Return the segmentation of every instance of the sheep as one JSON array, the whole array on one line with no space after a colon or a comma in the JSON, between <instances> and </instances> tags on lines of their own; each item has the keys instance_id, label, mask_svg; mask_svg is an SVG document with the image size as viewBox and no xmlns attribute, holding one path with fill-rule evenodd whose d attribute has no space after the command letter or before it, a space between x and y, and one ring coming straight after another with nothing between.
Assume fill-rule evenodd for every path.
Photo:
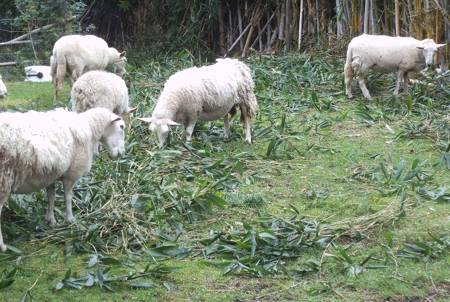
<instances>
[{"instance_id":1,"label":"sheep","mask_svg":"<svg viewBox=\"0 0 450 302\"><path fill-rule=\"evenodd\" d=\"M7 89L3 81L2 82L2 77L0 74L0 99L5 98L7 95Z\"/></svg>"},{"instance_id":2,"label":"sheep","mask_svg":"<svg viewBox=\"0 0 450 302\"><path fill-rule=\"evenodd\" d=\"M115 48L109 48L106 42L101 38L91 35L82 36L80 35L70 35L62 37L55 43L50 61L52 79L54 86L54 105L56 106L58 102L57 99L58 91L62 88L66 71L71 77L71 85L84 73L90 70L103 70L108 66L115 66L117 74L121 76L125 73L126 57L126 52L119 53Z\"/></svg>"},{"instance_id":3,"label":"sheep","mask_svg":"<svg viewBox=\"0 0 450 302\"><path fill-rule=\"evenodd\" d=\"M99 141L105 146L112 158L120 157L125 152L124 141L124 132L125 124L121 117L104 108L95 108L80 114L59 108L53 111L45 112L30 111L26 113L12 113L8 112L0 114L0 217L2 208L10 194L26 194L46 188L48 204L45 220L54 226L56 222L53 211L55 196L55 181L60 180L63 184L66 208L65 223L73 223L75 219L72 213L72 189L74 184L82 175L90 170L95 146ZM0 251L4 252L6 249L0 229Z\"/></svg>"},{"instance_id":4,"label":"sheep","mask_svg":"<svg viewBox=\"0 0 450 302\"><path fill-rule=\"evenodd\" d=\"M346 63L344 68L346 91L348 98L353 98L351 91L351 82L354 75L358 75L358 82L365 98L372 99L372 98L365 84L367 75L370 69L384 73L398 72L397 82L394 95L398 95L400 83L403 78L404 85L404 92L408 93L408 72L417 72L433 65L435 55L439 48L445 46L445 44L436 44L432 39L425 39L420 41L410 37L393 37L381 35L370 35L364 34L352 39L348 46Z\"/></svg>"},{"instance_id":5,"label":"sheep","mask_svg":"<svg viewBox=\"0 0 450 302\"><path fill-rule=\"evenodd\" d=\"M124 121L127 121L128 114L134 112L138 108L129 108L129 98L128 89L123 79L118 75L104 71L90 71L79 77L79 78L74 84L71 91L72 110L80 113L92 108L101 107L108 109L112 112L122 117Z\"/></svg>"},{"instance_id":6,"label":"sheep","mask_svg":"<svg viewBox=\"0 0 450 302\"><path fill-rule=\"evenodd\" d=\"M218 59L216 64L199 68L195 67L180 71L172 75L167 81L154 109L151 118L138 118L148 123L150 131L157 134L158 146L162 147L170 126L184 125L187 142L191 141L193 130L197 120L211 121L223 118L224 122L224 137L228 138L229 130L228 113L234 115L238 106L241 110L241 121L245 123L246 135L245 141L251 144L250 119L255 116L258 105L254 92L254 84L249 67L236 59Z\"/></svg>"}]
</instances>

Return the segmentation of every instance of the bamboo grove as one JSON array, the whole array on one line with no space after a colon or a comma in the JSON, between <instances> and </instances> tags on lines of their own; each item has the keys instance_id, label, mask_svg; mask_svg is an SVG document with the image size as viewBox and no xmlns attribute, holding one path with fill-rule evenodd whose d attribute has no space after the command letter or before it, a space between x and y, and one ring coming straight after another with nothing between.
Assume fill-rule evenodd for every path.
<instances>
[{"instance_id":1,"label":"bamboo grove","mask_svg":"<svg viewBox=\"0 0 450 302\"><path fill-rule=\"evenodd\" d=\"M36 0L39 5L29 6L27 1L19 0L6 0L3 5L10 10L0 12L0 21L4 17L13 17L15 21L8 26L16 26L25 31L43 26L43 22L34 21L41 18L51 23L59 20L51 20L57 16L62 20L69 15L78 15L79 24L73 27L72 32L95 34L107 40L110 45L121 48L126 46L152 54L171 53L184 49L197 53L208 54L212 57L219 55L247 56L253 51L260 53L279 53L285 51L305 51L317 46L326 49L336 49L336 55L344 55L343 50L351 38L363 33L405 36L411 36L418 39L431 38L438 43L446 43L450 36L450 0L242 0L122 0L118 1L98 0L60 0L50 8L46 1ZM70 3L77 11L68 12L66 8L60 12L54 12L61 3ZM6 41L21 33L12 29L2 39ZM67 26L61 26L60 31L56 36L67 34ZM31 8L36 8L36 12L31 12ZM27 8L20 9L19 4Z\"/></svg>"},{"instance_id":2,"label":"bamboo grove","mask_svg":"<svg viewBox=\"0 0 450 302\"><path fill-rule=\"evenodd\" d=\"M362 33L407 36L411 36L418 39L431 38L440 43L445 43L450 35L449 28L450 17L448 13L450 6L449 0L268 0L256 0L252 1L238 0L156 0L150 1L136 0L120 1L122 6L115 7L107 1L85 1L88 7L83 18L85 24L94 23L99 34L114 39L116 43L130 43L138 47L163 46L165 50L182 47L195 51L210 51L216 54L246 56L253 51L264 53L275 53L292 50L303 51L317 45L325 47L347 43L351 38ZM105 22L105 18L112 15L117 16L118 20Z\"/></svg>"}]
</instances>

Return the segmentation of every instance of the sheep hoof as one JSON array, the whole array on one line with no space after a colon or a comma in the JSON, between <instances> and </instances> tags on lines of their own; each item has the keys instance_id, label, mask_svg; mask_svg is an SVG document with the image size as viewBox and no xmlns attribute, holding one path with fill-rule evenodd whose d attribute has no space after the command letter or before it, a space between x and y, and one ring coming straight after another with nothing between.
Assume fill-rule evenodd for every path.
<instances>
[{"instance_id":1,"label":"sheep hoof","mask_svg":"<svg viewBox=\"0 0 450 302\"><path fill-rule=\"evenodd\" d=\"M57 223L55 219L53 218L48 218L48 219L46 218L45 220L49 225L53 227L56 226Z\"/></svg>"},{"instance_id":2,"label":"sheep hoof","mask_svg":"<svg viewBox=\"0 0 450 302\"><path fill-rule=\"evenodd\" d=\"M66 224L71 224L76 222L76 219L73 217L69 218L66 218L65 221Z\"/></svg>"},{"instance_id":3,"label":"sheep hoof","mask_svg":"<svg viewBox=\"0 0 450 302\"><path fill-rule=\"evenodd\" d=\"M7 249L5 244L0 244L0 252L5 252Z\"/></svg>"}]
</instances>

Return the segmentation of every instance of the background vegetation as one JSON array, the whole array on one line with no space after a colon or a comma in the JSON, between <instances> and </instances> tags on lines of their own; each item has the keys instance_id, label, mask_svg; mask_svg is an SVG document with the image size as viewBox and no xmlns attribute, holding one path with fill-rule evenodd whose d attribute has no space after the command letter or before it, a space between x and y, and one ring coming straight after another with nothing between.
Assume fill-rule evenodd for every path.
<instances>
[{"instance_id":1,"label":"background vegetation","mask_svg":"<svg viewBox=\"0 0 450 302\"><path fill-rule=\"evenodd\" d=\"M111 300L286 301L387 301L445 301L449 299L450 280L448 274L450 262L448 170L450 166L448 74L416 74L408 95L392 96L395 75L369 74L368 87L376 99L366 102L354 82L355 100L345 99L343 83L343 70L346 41L353 34L341 18L345 35L333 40L318 38L331 36L320 30L313 34L310 30L317 29L316 17L323 15L337 26L338 19L326 14L334 9L329 1L244 2L165 1L167 12L174 11L173 20L165 16L158 35L139 35L142 41L120 40L114 26L121 22L111 22L108 35L97 26L89 27L101 36L116 37L108 42L130 48L126 79L132 104L138 107L127 136L127 155L112 161L105 152L96 156L91 172L77 182L74 192L74 212L77 224L51 227L43 221L46 205L44 192L12 196L2 212L2 229L9 251L0 256L0 287L2 299L7 301L62 300L68 298L97 301ZM147 126L135 118L150 115L167 78L176 71L189 67L210 64L212 56L222 53L216 30L220 6L227 11L239 34L238 20L242 19L244 30L259 3L267 24L274 11L282 13L289 3L312 13L306 18L300 52L295 51L297 38L292 37L290 52L283 39L275 38L272 51L250 51L243 60L252 68L259 107L258 115L252 122L253 145L245 144L238 116L232 120L232 134L229 141L223 141L223 122L197 123L193 144L184 144L183 129L174 127L163 150L156 148ZM15 70L4 80L9 90L9 96L0 102L0 111L48 110L52 108L53 90L51 83L26 83L14 76ZM136 21L155 20L136 13L139 2L119 1L116 9ZM89 12L97 11L99 18L104 10L85 2L83 20L89 20ZM58 186L57 220L63 222L62 188ZM63 28L55 26L45 31L53 40ZM241 49L235 35L236 48L228 55L243 54L247 37ZM340 1L348 7L365 8L359 1ZM67 82L62 93L69 108L69 86ZM392 2L366 1L380 9ZM73 5L73 13L84 6L79 2L64 2ZM21 55L29 47L43 44L32 43L20 46ZM273 18L270 24L272 33L280 20ZM256 25L250 41L258 41ZM86 24L74 23L80 30L87 31ZM38 22L23 16L24 24ZM111 1L96 1L106 8ZM399 1L403 12L408 3ZM159 3L147 0L147 5Z\"/></svg>"},{"instance_id":2,"label":"background vegetation","mask_svg":"<svg viewBox=\"0 0 450 302\"><path fill-rule=\"evenodd\" d=\"M95 1L59 0L50 2L37 0L5 0L0 5L0 39L3 43L0 62L18 62L30 60L48 64L49 54L55 41L62 35L70 33L94 34L103 38L113 47L129 50L131 63L135 65L153 58L163 54L171 54L185 48L195 55L199 54L209 59L224 55L247 56L251 51L276 54L284 51L297 50L304 51L315 47L335 49L334 55L343 57L348 40L361 33L412 36L418 39L431 38L438 43L446 43L449 36L449 4L447 0L398 0L394 1L376 0L265 0L250 1L206 0L157 0L147 1L137 0ZM51 23L55 26L33 33L26 44L11 44L7 42L33 30L41 29ZM446 65L449 53L446 48L441 54L440 62Z\"/></svg>"}]
</instances>

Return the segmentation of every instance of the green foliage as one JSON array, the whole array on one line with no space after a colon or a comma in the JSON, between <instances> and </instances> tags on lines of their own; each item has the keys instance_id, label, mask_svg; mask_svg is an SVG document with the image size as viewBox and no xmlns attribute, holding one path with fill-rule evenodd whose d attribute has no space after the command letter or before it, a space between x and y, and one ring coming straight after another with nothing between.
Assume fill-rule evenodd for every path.
<instances>
[{"instance_id":1,"label":"green foliage","mask_svg":"<svg viewBox=\"0 0 450 302\"><path fill-rule=\"evenodd\" d=\"M280 57L255 56L245 60L253 72L259 106L258 114L252 121L253 145L242 143L244 135L238 116L231 119L231 135L228 141L223 140L223 121L200 122L196 125L192 143L185 143L183 128L172 128L163 148L157 149L147 125L134 118L150 115L167 78L178 70L210 63L204 58L183 50L136 66L129 65L125 79L130 89L131 106L138 108L126 136L126 156L112 161L104 151L94 157L92 171L79 180L74 189L74 212L77 224L52 227L43 222L46 200L42 192L25 195L13 195L3 210L3 233L9 250L0 261L11 266L2 272L1 283L9 286L2 294L14 288L22 276L29 273L28 261L34 261L40 253L29 246L29 242L51 246L60 259L51 287L63 295L68 288L111 295L134 288L151 289L160 298L212 300L197 287L210 288L211 284L275 284L291 294L289 281L299 285L288 298L300 300L314 295L339 298L342 291L349 295L361 290L384 289L380 284L366 285L371 282L418 274L425 262L430 268L429 274L435 278L440 266L448 260L448 233L436 227L445 223L449 197L446 185L446 175L449 165L448 121L442 111L449 101L435 99L445 94L442 88L433 90L418 84L411 88L411 95L392 97L388 91L373 102L344 99L342 62L303 54L290 54ZM34 300L40 292L31 287L23 298ZM64 218L63 205L58 203L55 216L61 223ZM1 107L10 110L27 110L26 105L7 105ZM398 288L391 292L379 292L382 297L400 296ZM33 109L44 110L43 105L35 101ZM57 196L60 201L63 188L57 186ZM376 82L384 90L387 83ZM226 294L213 292L220 299ZM142 271L136 263L144 262ZM10 274L19 265L17 272Z\"/></svg>"}]
</instances>

